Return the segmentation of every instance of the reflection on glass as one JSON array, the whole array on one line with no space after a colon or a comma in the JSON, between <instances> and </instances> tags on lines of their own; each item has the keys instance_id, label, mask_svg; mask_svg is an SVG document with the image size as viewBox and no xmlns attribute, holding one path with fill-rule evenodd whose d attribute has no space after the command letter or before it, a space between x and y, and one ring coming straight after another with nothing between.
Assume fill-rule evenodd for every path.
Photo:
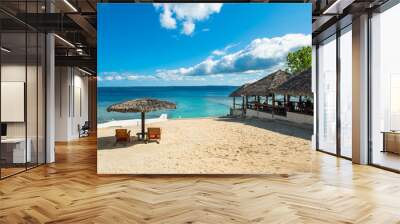
<instances>
[{"instance_id":1,"label":"reflection on glass","mask_svg":"<svg viewBox=\"0 0 400 224\"><path fill-rule=\"evenodd\" d=\"M37 155L38 164L42 164L45 163L45 56L46 58L45 49L45 35L39 32L38 37L38 63L37 67L38 71L38 75L37 80L38 84L37 88L38 92L38 106L37 104L38 112L37 110L38 116L38 135L37 137L38 141L37 145L38 149L38 157Z\"/></svg>"},{"instance_id":2,"label":"reflection on glass","mask_svg":"<svg viewBox=\"0 0 400 224\"><path fill-rule=\"evenodd\" d=\"M318 76L318 90L319 97L318 116L319 120L318 125L319 130L318 137L318 146L320 150L326 151L332 153L336 153L336 43L335 36L333 36L324 43L319 46L318 53Z\"/></svg>"},{"instance_id":3,"label":"reflection on glass","mask_svg":"<svg viewBox=\"0 0 400 224\"><path fill-rule=\"evenodd\" d=\"M29 145L27 149L26 138L25 102L26 76L26 37L25 33L2 33L1 38L1 43L3 48L6 47L10 51L2 51L1 64L1 122L3 126L3 130L1 144L1 163L2 169L1 171L2 177L8 176L25 170L26 162L29 162L31 153Z\"/></svg>"},{"instance_id":4,"label":"reflection on glass","mask_svg":"<svg viewBox=\"0 0 400 224\"><path fill-rule=\"evenodd\" d=\"M341 145L340 149L341 151L341 155L350 158L352 157L352 37L351 26L342 31L340 39L340 98L340 110L341 132Z\"/></svg>"},{"instance_id":5,"label":"reflection on glass","mask_svg":"<svg viewBox=\"0 0 400 224\"><path fill-rule=\"evenodd\" d=\"M372 163L393 169L400 170L400 107L399 103L400 89L400 69L398 57L398 52L400 52L400 45L398 41L400 38L400 34L395 27L398 27L398 22L400 19L400 5L397 5L382 13L375 15L372 19L372 50L375 54L372 54L371 95L371 119L372 123L371 127L372 139Z\"/></svg>"},{"instance_id":6,"label":"reflection on glass","mask_svg":"<svg viewBox=\"0 0 400 224\"><path fill-rule=\"evenodd\" d=\"M27 108L27 138L28 150L30 147L30 160L28 160L27 166L28 168L33 167L37 165L37 149L38 151L37 142L37 126L38 122L37 117L37 78L38 74L37 65L38 60L37 53L37 45L38 37L36 32L28 32L27 35L27 80L26 84L27 92L26 98Z\"/></svg>"}]
</instances>

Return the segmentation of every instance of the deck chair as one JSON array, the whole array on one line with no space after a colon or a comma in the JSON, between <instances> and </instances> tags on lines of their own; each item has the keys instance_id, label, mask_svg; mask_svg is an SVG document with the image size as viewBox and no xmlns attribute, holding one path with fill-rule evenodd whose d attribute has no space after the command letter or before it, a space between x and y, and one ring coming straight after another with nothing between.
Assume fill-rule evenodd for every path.
<instances>
[{"instance_id":1,"label":"deck chair","mask_svg":"<svg viewBox=\"0 0 400 224\"><path fill-rule=\"evenodd\" d=\"M130 132L132 132L127 130L127 129L116 129L115 132L116 143L114 144L117 144L119 142L126 142L124 143L130 142Z\"/></svg>"},{"instance_id":2,"label":"deck chair","mask_svg":"<svg viewBox=\"0 0 400 224\"><path fill-rule=\"evenodd\" d=\"M158 145L161 138L161 128L153 127L152 128L148 128L147 130L147 134L146 143L149 141L155 140L157 143Z\"/></svg>"}]
</instances>

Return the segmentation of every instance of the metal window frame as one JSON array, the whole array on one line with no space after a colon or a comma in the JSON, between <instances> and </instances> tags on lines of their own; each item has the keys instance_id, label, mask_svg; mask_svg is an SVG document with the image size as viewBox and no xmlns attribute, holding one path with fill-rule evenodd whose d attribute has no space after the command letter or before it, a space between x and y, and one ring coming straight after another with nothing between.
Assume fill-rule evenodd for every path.
<instances>
[{"instance_id":1,"label":"metal window frame","mask_svg":"<svg viewBox=\"0 0 400 224\"><path fill-rule=\"evenodd\" d=\"M2 169L0 165L0 181L38 167L47 163L47 110L47 69L47 33L41 32L32 27L25 23L24 22L25 29L21 33L25 35L25 68L24 101L25 138L25 169L11 174L3 177ZM27 127L28 129L27 95L28 69L28 29L36 33L36 87L36 138L37 142L36 153L36 163L32 166L28 168L27 155L28 134ZM44 67L42 70L42 75L44 79L44 97L43 101L44 115L42 122L44 123L44 137L43 135L44 142L43 149L44 155L42 155L44 160L43 163L39 163L39 81L38 83L39 71L38 67L39 65L39 32L44 34L42 42L44 45L44 51L42 51L44 60ZM2 45L2 39L1 39L3 32L0 31L0 45ZM0 53L0 69L2 65L2 57ZM38 10L39 0L36 0L37 5L36 6L37 12ZM1 143L0 145L0 159L2 150ZM0 70L0 83L1 81L1 68ZM0 124L1 122L1 113L0 115ZM1 90L0 92L0 99L1 97ZM27 7L27 4L24 5ZM27 13L24 14L27 16ZM1 111L1 104L0 109Z\"/></svg>"},{"instance_id":2,"label":"metal window frame","mask_svg":"<svg viewBox=\"0 0 400 224\"><path fill-rule=\"evenodd\" d=\"M367 100L367 104L368 109L367 116L368 121L367 128L368 135L367 139L368 143L368 152L367 161L368 165L375 167L392 172L400 173L400 169L391 168L391 167L375 163L374 164L373 157L373 152L372 123L372 115L373 117L372 108L372 103L373 105L372 98L373 91L372 84L372 56L373 52L372 43L373 39L372 38L372 29L373 31L372 23L372 19L374 18L373 14L376 13L381 14L395 6L399 4L400 0L389 0L382 5L377 8L373 10L368 11L367 30L367 42L368 50L367 57L367 67L368 65L367 73L368 91Z\"/></svg>"},{"instance_id":3,"label":"metal window frame","mask_svg":"<svg viewBox=\"0 0 400 224\"><path fill-rule=\"evenodd\" d=\"M340 50L340 37L345 33L341 32L353 24L350 23L342 27L337 23L333 26L335 26L336 32L332 34L327 36L319 41L316 45L316 94L315 99L316 97L316 114L315 112L316 118L316 151L322 152L331 155L348 160L352 161L352 158L342 155L341 142L341 119L340 114L341 110L340 106L341 100L341 92L340 88L341 74L341 66L340 61L341 63ZM335 153L330 152L320 148L319 143L319 121L320 123L319 116L319 74L320 76L319 69L319 45L335 35L335 38L331 41L336 41L336 62L335 60L336 66L336 149Z\"/></svg>"}]
</instances>

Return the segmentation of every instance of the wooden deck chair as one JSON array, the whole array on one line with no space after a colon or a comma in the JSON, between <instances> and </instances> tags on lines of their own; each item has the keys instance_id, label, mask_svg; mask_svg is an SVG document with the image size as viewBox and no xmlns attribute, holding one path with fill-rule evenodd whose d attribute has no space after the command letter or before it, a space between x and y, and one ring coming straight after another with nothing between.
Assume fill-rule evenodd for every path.
<instances>
[{"instance_id":1,"label":"wooden deck chair","mask_svg":"<svg viewBox=\"0 0 400 224\"><path fill-rule=\"evenodd\" d=\"M127 130L127 129L116 129L115 132L116 143L121 142L130 142L130 132L132 132Z\"/></svg>"},{"instance_id":2,"label":"wooden deck chair","mask_svg":"<svg viewBox=\"0 0 400 224\"><path fill-rule=\"evenodd\" d=\"M147 131L147 135L146 144L148 141L155 140L156 140L158 144L161 139L161 128L155 127L151 127L153 128L148 128Z\"/></svg>"}]
</instances>

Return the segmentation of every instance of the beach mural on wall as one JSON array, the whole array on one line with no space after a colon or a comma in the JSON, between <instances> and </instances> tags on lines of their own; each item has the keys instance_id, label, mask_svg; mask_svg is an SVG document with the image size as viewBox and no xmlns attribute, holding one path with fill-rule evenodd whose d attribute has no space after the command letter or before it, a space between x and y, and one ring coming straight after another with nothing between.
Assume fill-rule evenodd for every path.
<instances>
[{"instance_id":1,"label":"beach mural on wall","mask_svg":"<svg viewBox=\"0 0 400 224\"><path fill-rule=\"evenodd\" d=\"M257 174L305 172L311 170L312 156L310 142L312 131L303 125L291 125L290 116L296 121L308 119L312 112L311 78L307 81L311 59L311 4L258 4L185 3L122 4L98 3L98 155L98 174ZM270 114L279 117L283 111L287 122L278 122L259 115ZM267 85L276 89L283 83L279 93L263 92ZM262 91L257 95L247 95L243 90L250 91ZM296 82L302 88L294 87ZM232 93L239 93L234 99ZM244 85L251 87L240 89ZM249 116L254 112L258 116Z\"/></svg>"}]
</instances>

